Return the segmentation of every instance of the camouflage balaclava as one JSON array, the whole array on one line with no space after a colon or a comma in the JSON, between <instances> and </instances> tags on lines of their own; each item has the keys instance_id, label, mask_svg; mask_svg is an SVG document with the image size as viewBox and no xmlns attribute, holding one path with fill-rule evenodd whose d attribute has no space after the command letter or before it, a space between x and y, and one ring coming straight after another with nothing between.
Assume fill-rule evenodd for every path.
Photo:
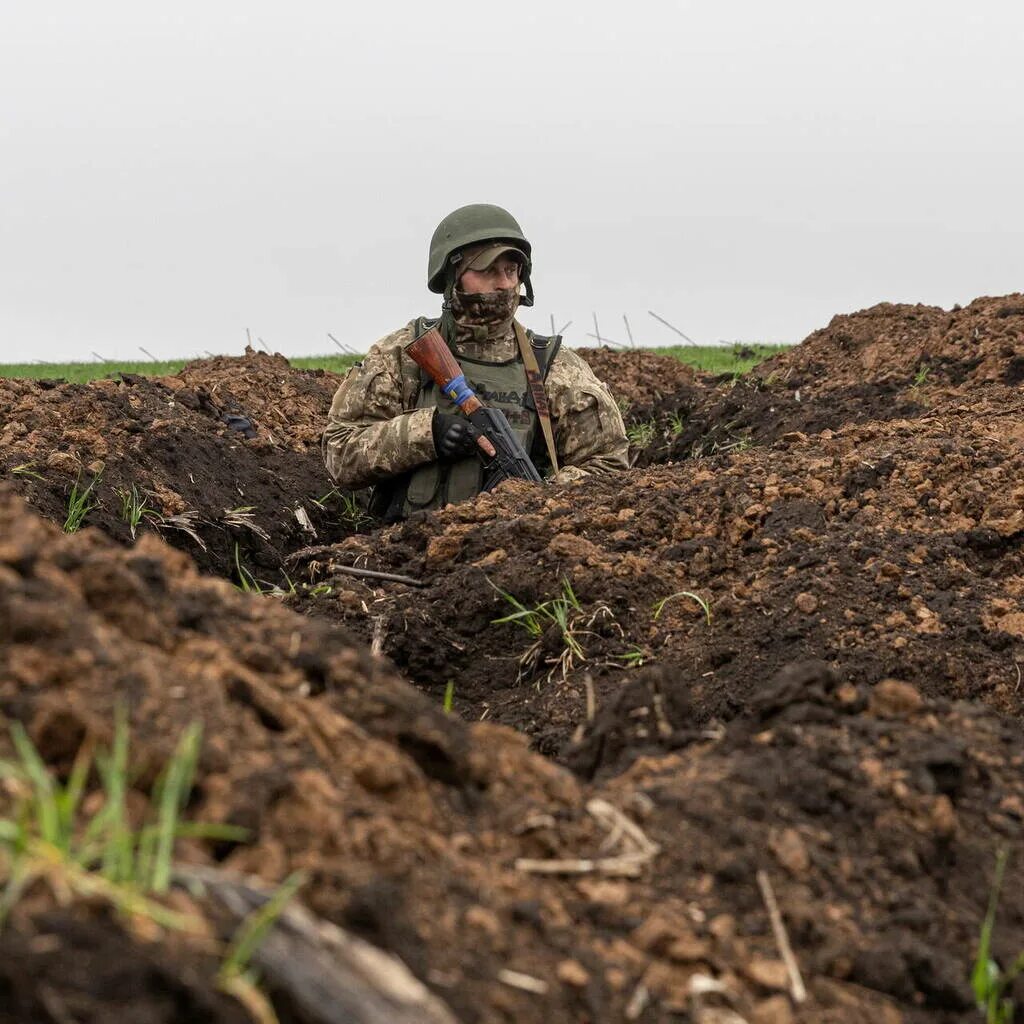
<instances>
[{"instance_id":1,"label":"camouflage balaclava","mask_svg":"<svg viewBox=\"0 0 1024 1024\"><path fill-rule=\"evenodd\" d=\"M512 323L519 305L519 287L468 295L457 288L452 291L451 310L453 316L456 342L472 342L483 343L503 340L510 336Z\"/></svg>"}]
</instances>

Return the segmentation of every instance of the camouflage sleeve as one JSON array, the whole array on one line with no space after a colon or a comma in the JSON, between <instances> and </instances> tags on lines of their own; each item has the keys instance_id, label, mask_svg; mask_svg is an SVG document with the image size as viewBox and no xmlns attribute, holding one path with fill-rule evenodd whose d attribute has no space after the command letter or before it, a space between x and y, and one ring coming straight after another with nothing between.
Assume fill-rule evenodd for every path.
<instances>
[{"instance_id":1,"label":"camouflage sleeve","mask_svg":"<svg viewBox=\"0 0 1024 1024\"><path fill-rule=\"evenodd\" d=\"M389 335L373 346L362 362L351 369L338 388L332 402L327 426L322 436L322 452L329 475L341 487L354 490L403 473L436 458L432 435L432 409L411 409L418 386L418 369L402 354L402 346L412 338L410 328L406 327Z\"/></svg>"},{"instance_id":2,"label":"camouflage sleeve","mask_svg":"<svg viewBox=\"0 0 1024 1024\"><path fill-rule=\"evenodd\" d=\"M563 347L551 367L547 380L547 386L556 446L562 466L597 474L601 474L628 468L628 442L621 413L607 386L597 378L583 358L571 350Z\"/></svg>"}]
</instances>

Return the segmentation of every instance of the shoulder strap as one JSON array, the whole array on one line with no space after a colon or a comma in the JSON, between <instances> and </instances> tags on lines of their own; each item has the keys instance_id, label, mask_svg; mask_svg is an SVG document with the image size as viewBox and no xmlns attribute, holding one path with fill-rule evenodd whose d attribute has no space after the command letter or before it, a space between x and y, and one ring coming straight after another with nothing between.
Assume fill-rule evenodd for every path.
<instances>
[{"instance_id":1,"label":"shoulder strap","mask_svg":"<svg viewBox=\"0 0 1024 1024\"><path fill-rule=\"evenodd\" d=\"M559 467L544 382L536 354L524 328L517 320L512 322L526 372L528 382L540 423L553 473L558 473Z\"/></svg>"}]
</instances>

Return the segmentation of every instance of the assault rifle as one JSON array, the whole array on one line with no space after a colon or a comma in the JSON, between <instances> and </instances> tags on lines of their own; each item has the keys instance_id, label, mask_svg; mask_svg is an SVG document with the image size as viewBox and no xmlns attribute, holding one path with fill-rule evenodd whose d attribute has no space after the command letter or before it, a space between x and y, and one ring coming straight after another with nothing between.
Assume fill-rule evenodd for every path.
<instances>
[{"instance_id":1,"label":"assault rifle","mask_svg":"<svg viewBox=\"0 0 1024 1024\"><path fill-rule=\"evenodd\" d=\"M518 478L542 483L542 478L501 410L484 406L470 387L461 369L437 328L433 326L405 347L405 351L433 380L440 390L450 398L467 417L478 433L477 443L484 468L483 491L489 491L506 478Z\"/></svg>"}]
</instances>

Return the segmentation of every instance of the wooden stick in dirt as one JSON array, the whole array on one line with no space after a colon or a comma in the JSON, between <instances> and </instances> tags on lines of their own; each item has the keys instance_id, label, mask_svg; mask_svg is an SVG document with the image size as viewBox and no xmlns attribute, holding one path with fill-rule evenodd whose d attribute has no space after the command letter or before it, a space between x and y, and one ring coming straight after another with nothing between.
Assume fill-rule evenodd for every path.
<instances>
[{"instance_id":1,"label":"wooden stick in dirt","mask_svg":"<svg viewBox=\"0 0 1024 1024\"><path fill-rule=\"evenodd\" d=\"M756 876L769 917L777 946L789 975L791 997L796 1004L800 1004L807 1000L807 992L781 916L771 883L766 872L758 869Z\"/></svg>"},{"instance_id":2,"label":"wooden stick in dirt","mask_svg":"<svg viewBox=\"0 0 1024 1024\"><path fill-rule=\"evenodd\" d=\"M265 937L252 954L252 963L273 990L283 992L297 1010L296 1016L312 1024L456 1024L456 1018L446 1004L423 985L400 960L333 924L318 918L294 900L271 924ZM273 894L261 880L234 876L216 869L190 865L175 871L175 882L205 904L215 904L232 925L232 931L255 910L265 906Z\"/></svg>"},{"instance_id":3,"label":"wooden stick in dirt","mask_svg":"<svg viewBox=\"0 0 1024 1024\"><path fill-rule=\"evenodd\" d=\"M377 571L347 566L332 564L329 571L355 576L391 582L396 582L417 587L423 587L427 586L426 582L404 575Z\"/></svg>"},{"instance_id":4,"label":"wooden stick in dirt","mask_svg":"<svg viewBox=\"0 0 1024 1024\"><path fill-rule=\"evenodd\" d=\"M360 568L353 566L339 565L330 561L329 571L359 577L379 580L389 582L399 582L410 586L425 587L427 583L409 576ZM286 557L285 564L291 567L298 565L300 561L318 559L325 556L329 561L331 556L337 554L337 550L331 545L316 545L301 549Z\"/></svg>"}]
</instances>

